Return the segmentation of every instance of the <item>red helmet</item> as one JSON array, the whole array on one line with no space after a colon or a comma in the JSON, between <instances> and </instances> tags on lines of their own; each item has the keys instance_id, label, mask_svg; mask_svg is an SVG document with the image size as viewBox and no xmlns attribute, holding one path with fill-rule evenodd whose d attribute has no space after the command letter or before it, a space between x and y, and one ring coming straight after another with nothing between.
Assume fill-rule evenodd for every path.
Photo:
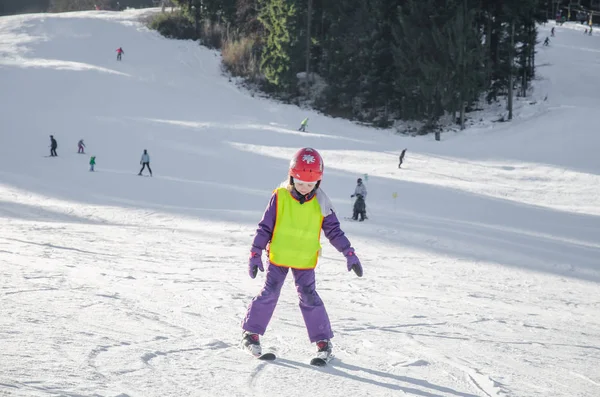
<instances>
[{"instance_id":1,"label":"red helmet","mask_svg":"<svg viewBox=\"0 0 600 397\"><path fill-rule=\"evenodd\" d=\"M301 181L310 183L318 181L322 179L323 171L323 161L321 156L315 149L309 148L302 148L294 155L290 163L289 172L289 176Z\"/></svg>"}]
</instances>

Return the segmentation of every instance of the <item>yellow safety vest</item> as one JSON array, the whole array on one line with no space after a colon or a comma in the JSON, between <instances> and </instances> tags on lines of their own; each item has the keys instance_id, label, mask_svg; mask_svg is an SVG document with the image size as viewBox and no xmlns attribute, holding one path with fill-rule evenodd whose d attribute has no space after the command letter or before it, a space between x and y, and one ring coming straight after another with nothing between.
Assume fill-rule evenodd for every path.
<instances>
[{"instance_id":1,"label":"yellow safety vest","mask_svg":"<svg viewBox=\"0 0 600 397\"><path fill-rule=\"evenodd\" d=\"M321 248L320 237L323 219L321 208L316 196L303 204L296 200L285 187L276 189L277 199L277 210L275 224L269 250L269 256L270 262L278 266L300 269L312 269L316 267L318 257L318 253Z\"/></svg>"}]
</instances>

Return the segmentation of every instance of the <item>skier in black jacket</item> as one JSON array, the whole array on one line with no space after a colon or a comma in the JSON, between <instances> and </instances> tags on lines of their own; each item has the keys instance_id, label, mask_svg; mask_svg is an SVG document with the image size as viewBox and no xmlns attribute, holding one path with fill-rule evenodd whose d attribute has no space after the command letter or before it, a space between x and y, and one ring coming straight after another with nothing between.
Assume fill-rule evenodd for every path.
<instances>
[{"instance_id":1,"label":"skier in black jacket","mask_svg":"<svg viewBox=\"0 0 600 397\"><path fill-rule=\"evenodd\" d=\"M51 149L50 156L53 157L57 156L56 150L57 148L57 142L53 135L50 135L51 143L50 147Z\"/></svg>"}]
</instances>

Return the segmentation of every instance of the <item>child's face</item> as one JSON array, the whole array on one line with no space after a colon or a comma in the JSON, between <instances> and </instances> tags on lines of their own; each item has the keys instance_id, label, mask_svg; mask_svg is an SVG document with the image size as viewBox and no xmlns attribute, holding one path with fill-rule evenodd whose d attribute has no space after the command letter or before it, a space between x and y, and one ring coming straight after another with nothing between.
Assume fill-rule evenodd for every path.
<instances>
[{"instance_id":1,"label":"child's face","mask_svg":"<svg viewBox=\"0 0 600 397\"><path fill-rule=\"evenodd\" d=\"M294 185L297 191L303 195L305 195L311 192L314 188L316 184L317 183L313 183L301 182L295 181Z\"/></svg>"}]
</instances>

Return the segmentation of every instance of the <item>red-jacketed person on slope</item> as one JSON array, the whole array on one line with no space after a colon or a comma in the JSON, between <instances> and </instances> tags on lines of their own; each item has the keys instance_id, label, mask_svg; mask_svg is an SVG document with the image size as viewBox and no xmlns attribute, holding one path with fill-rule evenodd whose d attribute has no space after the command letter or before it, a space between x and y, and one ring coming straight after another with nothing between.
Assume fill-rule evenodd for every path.
<instances>
[{"instance_id":1,"label":"red-jacketed person on slope","mask_svg":"<svg viewBox=\"0 0 600 397\"><path fill-rule=\"evenodd\" d=\"M347 271L353 270L359 278L364 273L361 264L350 242L341 229L340 224L330 200L321 187L324 164L320 154L313 148L303 148L298 151L291 160L287 179L280 188L275 189L258 227L251 249L249 261L249 273L251 278L255 278L258 271L264 271L261 257L263 250L268 249L269 259L264 287L250 304L242 324L243 332L242 344L253 355L258 356L262 353L259 336L264 334L273 314L280 295L281 288L290 269L293 275L300 302L299 303L310 341L317 344L317 356L326 359L330 356L332 348L330 340L333 336L329 319L323 303L316 290L315 279L315 269L321 247L320 242L321 229L334 247L347 258Z\"/></svg>"}]
</instances>

